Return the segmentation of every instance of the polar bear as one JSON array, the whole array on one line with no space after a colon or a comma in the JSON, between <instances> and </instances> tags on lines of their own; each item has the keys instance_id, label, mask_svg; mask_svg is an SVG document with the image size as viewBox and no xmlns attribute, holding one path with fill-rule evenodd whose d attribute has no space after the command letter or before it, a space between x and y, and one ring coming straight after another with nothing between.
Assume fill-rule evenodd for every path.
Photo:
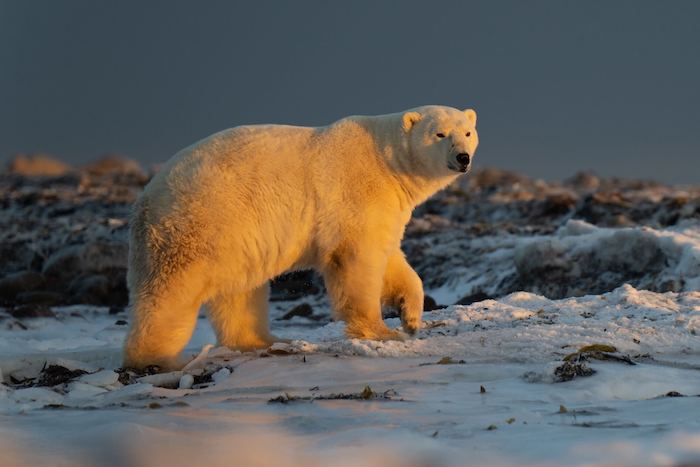
<instances>
[{"instance_id":1,"label":"polar bear","mask_svg":"<svg viewBox=\"0 0 700 467\"><path fill-rule=\"evenodd\" d=\"M192 335L200 305L204 304L220 345L243 351L267 347L276 340L269 330L267 305L269 281L286 271L313 268L322 274L336 317L345 321L348 337L378 340L402 339L405 334L388 328L382 320L381 305L398 308L404 332L413 333L420 327L424 295L420 278L407 262L399 246L413 209L469 169L479 142L474 109L460 110L444 106L425 106L398 113L375 116L350 116L324 127L265 125L241 126L219 132L177 153L148 184L137 201L131 222L128 279L131 320L124 350L124 366L142 368L152 364L168 370L183 365L178 356Z\"/></svg>"}]
</instances>

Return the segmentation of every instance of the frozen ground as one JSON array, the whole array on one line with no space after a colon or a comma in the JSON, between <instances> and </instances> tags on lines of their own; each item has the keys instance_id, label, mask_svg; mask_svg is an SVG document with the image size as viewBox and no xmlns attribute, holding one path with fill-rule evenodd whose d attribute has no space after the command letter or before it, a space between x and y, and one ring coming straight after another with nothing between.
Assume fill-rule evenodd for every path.
<instances>
[{"instance_id":1,"label":"frozen ground","mask_svg":"<svg viewBox=\"0 0 700 467\"><path fill-rule=\"evenodd\" d=\"M425 313L426 329L408 341L381 343L343 339L341 322L314 326L306 319L274 320L277 334L294 340L265 352L242 354L213 348L201 366L188 369L189 374L214 373L212 381L197 389L169 389L142 382L122 386L113 370L119 363L119 348L125 327L114 323L124 318L105 309L78 306L57 309L58 318L34 319L26 331L7 326L0 334L0 368L16 379L36 377L46 363L95 373L56 386L0 389L0 437L12 454L2 461L38 465L121 465L124 460L139 465L166 465L204 462L215 465L258 460L264 464L323 465L327 463L355 465L573 464L669 465L700 460L700 292L656 293L624 286L604 295L554 300L523 292L492 300ZM613 345L616 351L589 358L586 364L595 374L559 383L555 371L565 356L589 344ZM212 331L201 319L190 351L214 341ZM358 395L359 399L322 399L340 393ZM182 375L172 377L175 388Z\"/></svg>"},{"instance_id":2,"label":"frozen ground","mask_svg":"<svg viewBox=\"0 0 700 467\"><path fill-rule=\"evenodd\" d=\"M423 330L407 341L382 343L344 339L342 323L332 322L321 283L310 273L284 277L273 285L271 309L273 332L292 341L261 352L242 354L209 347L215 336L203 318L186 352L200 357L181 374L141 375L117 370L127 321L124 280L128 208L148 177L132 164L111 160L79 170L62 167L62 175L34 178L15 173L0 177L0 466L23 465L304 465L694 465L700 462L700 190L641 182L605 180L584 173L563 183L548 183L505 172L486 170L465 178L418 209L407 231L403 249L424 280L431 301L427 301ZM398 328L398 319L388 314L387 324Z\"/></svg>"}]
</instances>

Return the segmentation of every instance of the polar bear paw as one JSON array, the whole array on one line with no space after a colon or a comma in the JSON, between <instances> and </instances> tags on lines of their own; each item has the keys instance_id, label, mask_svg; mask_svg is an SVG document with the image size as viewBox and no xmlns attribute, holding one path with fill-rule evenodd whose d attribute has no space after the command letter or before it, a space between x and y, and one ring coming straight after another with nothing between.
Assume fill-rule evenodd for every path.
<instances>
[{"instance_id":1,"label":"polar bear paw","mask_svg":"<svg viewBox=\"0 0 700 467\"><path fill-rule=\"evenodd\" d=\"M420 329L421 325L421 316L413 317L406 317L402 316L401 323L402 321L402 327L405 332L410 335L414 335Z\"/></svg>"},{"instance_id":2,"label":"polar bear paw","mask_svg":"<svg viewBox=\"0 0 700 467\"><path fill-rule=\"evenodd\" d=\"M368 340L387 341L403 341L407 336L399 330L388 328L383 322L381 325L367 326L348 325L346 329L346 333L349 338L355 338Z\"/></svg>"}]
</instances>

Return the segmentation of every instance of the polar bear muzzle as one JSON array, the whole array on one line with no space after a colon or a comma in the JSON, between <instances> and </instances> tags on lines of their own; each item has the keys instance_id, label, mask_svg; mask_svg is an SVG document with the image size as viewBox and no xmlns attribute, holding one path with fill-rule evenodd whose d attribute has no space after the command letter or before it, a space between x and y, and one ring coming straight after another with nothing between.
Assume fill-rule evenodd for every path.
<instances>
[{"instance_id":1,"label":"polar bear muzzle","mask_svg":"<svg viewBox=\"0 0 700 467\"><path fill-rule=\"evenodd\" d=\"M456 160L459 165L459 171L465 173L466 173L468 168L470 164L470 155L467 153L460 153L456 156Z\"/></svg>"}]
</instances>

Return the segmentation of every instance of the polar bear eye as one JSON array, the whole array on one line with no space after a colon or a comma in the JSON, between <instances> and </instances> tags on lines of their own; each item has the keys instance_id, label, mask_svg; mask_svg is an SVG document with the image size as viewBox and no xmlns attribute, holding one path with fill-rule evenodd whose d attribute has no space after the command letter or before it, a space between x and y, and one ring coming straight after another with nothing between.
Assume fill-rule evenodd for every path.
<instances>
[{"instance_id":1,"label":"polar bear eye","mask_svg":"<svg viewBox=\"0 0 700 467\"><path fill-rule=\"evenodd\" d=\"M466 135L468 137L472 136L471 135L471 132L467 132Z\"/></svg>"},{"instance_id":2,"label":"polar bear eye","mask_svg":"<svg viewBox=\"0 0 700 467\"><path fill-rule=\"evenodd\" d=\"M444 138L445 136L445 134L443 133L438 133L435 135L439 138Z\"/></svg>"}]
</instances>

